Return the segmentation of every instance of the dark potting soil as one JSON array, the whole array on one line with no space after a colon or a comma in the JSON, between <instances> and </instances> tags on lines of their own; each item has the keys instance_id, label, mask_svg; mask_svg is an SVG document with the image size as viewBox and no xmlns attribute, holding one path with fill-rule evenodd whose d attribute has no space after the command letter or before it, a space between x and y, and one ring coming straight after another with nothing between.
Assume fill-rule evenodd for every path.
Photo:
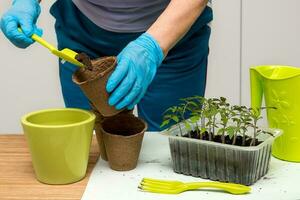
<instances>
[{"instance_id":1,"label":"dark potting soil","mask_svg":"<svg viewBox=\"0 0 300 200\"><path fill-rule=\"evenodd\" d=\"M236 139L236 141L234 145L239 146L250 146L251 142L252 142L252 138L248 136L246 136L245 141L245 145L243 145L243 137L241 136L237 136ZM200 140L200 136L196 131L192 131L190 132L191 138ZM209 141L210 135L212 138L212 134L207 132L205 132L202 136L201 140L205 140ZM222 136L220 135L215 135L212 140L212 141L220 143L222 143ZM227 135L226 137L225 135L225 144L231 144L231 146L233 142L233 138L231 138ZM258 145L262 142L257 139L256 138L255 145L256 146ZM189 138L189 134L187 134L182 137L184 137Z\"/></svg>"},{"instance_id":2,"label":"dark potting soil","mask_svg":"<svg viewBox=\"0 0 300 200\"><path fill-rule=\"evenodd\" d=\"M107 118L106 118L102 124L103 130L111 134L125 136L129 136L137 134L141 132L145 129L145 123L138 118L131 114L122 113L115 116Z\"/></svg>"},{"instance_id":3,"label":"dark potting soil","mask_svg":"<svg viewBox=\"0 0 300 200\"><path fill-rule=\"evenodd\" d=\"M83 53L79 53L75 58L80 62L84 63L84 67L80 68L79 71L80 72L79 75L81 76L77 77L82 81L93 79L99 75L99 73L101 73L114 66L115 61L116 61L114 57L99 58L97 59L91 60L89 56L87 54Z\"/></svg>"},{"instance_id":4,"label":"dark potting soil","mask_svg":"<svg viewBox=\"0 0 300 200\"><path fill-rule=\"evenodd\" d=\"M84 64L85 69L90 71L94 70L93 69L92 63L90 58L87 54L83 53L80 53L76 55L75 59Z\"/></svg>"}]
</instances>

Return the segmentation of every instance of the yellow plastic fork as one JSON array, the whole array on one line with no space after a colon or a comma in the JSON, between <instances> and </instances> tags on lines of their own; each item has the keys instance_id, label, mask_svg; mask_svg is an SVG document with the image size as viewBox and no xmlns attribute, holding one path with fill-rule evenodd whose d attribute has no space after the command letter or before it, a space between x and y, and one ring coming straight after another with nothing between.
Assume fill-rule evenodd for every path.
<instances>
[{"instance_id":1,"label":"yellow plastic fork","mask_svg":"<svg viewBox=\"0 0 300 200\"><path fill-rule=\"evenodd\" d=\"M206 188L219 189L226 192L237 195L241 194L245 194L250 192L251 188L247 186L239 184L228 183L216 182L195 182L185 183L178 181L174 181L160 180L148 178L143 178L138 188L143 191L152 192L152 193L169 194L178 194L187 191L191 190L195 190L203 188Z\"/></svg>"},{"instance_id":2,"label":"yellow plastic fork","mask_svg":"<svg viewBox=\"0 0 300 200\"><path fill-rule=\"evenodd\" d=\"M75 58L78 53L70 49L66 48L60 51L57 49L52 45L36 34L34 34L30 37L34 40L39 43L43 46L50 50L51 53L57 56L63 60L71 63L79 67L83 67L84 66L82 63L75 59ZM18 28L19 31L22 32L21 28Z\"/></svg>"}]
</instances>

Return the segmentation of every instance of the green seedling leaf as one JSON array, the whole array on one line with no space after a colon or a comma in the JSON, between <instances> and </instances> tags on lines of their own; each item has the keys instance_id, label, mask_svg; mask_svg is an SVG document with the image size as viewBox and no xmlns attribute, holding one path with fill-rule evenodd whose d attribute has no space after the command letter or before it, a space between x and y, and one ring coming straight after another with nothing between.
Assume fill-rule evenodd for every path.
<instances>
[{"instance_id":1,"label":"green seedling leaf","mask_svg":"<svg viewBox=\"0 0 300 200\"><path fill-rule=\"evenodd\" d=\"M194 116L190 118L190 121L193 123L195 123L199 121L199 116Z\"/></svg>"},{"instance_id":2,"label":"green seedling leaf","mask_svg":"<svg viewBox=\"0 0 300 200\"><path fill-rule=\"evenodd\" d=\"M189 124L186 120L184 123L185 127L187 130L188 131L192 130L191 129L191 127L190 122Z\"/></svg>"},{"instance_id":3,"label":"green seedling leaf","mask_svg":"<svg viewBox=\"0 0 300 200\"><path fill-rule=\"evenodd\" d=\"M212 101L217 102L221 101L220 100L216 98L212 98Z\"/></svg>"},{"instance_id":4,"label":"green seedling leaf","mask_svg":"<svg viewBox=\"0 0 300 200\"><path fill-rule=\"evenodd\" d=\"M177 123L179 122L179 120L178 116L175 115L171 117L172 120Z\"/></svg>"},{"instance_id":5,"label":"green seedling leaf","mask_svg":"<svg viewBox=\"0 0 300 200\"><path fill-rule=\"evenodd\" d=\"M266 131L262 131L262 133L270 135L273 137L274 137L274 134L270 132Z\"/></svg>"},{"instance_id":6,"label":"green seedling leaf","mask_svg":"<svg viewBox=\"0 0 300 200\"><path fill-rule=\"evenodd\" d=\"M202 129L201 127L201 133L203 133L207 131L207 129L203 127Z\"/></svg>"},{"instance_id":7,"label":"green seedling leaf","mask_svg":"<svg viewBox=\"0 0 300 200\"><path fill-rule=\"evenodd\" d=\"M226 131L228 135L230 138L231 140L233 137L236 129L237 128L233 126L229 126L229 128L228 126Z\"/></svg>"},{"instance_id":8,"label":"green seedling leaf","mask_svg":"<svg viewBox=\"0 0 300 200\"><path fill-rule=\"evenodd\" d=\"M224 128L220 128L217 132L219 134L223 133L225 129Z\"/></svg>"},{"instance_id":9,"label":"green seedling leaf","mask_svg":"<svg viewBox=\"0 0 300 200\"><path fill-rule=\"evenodd\" d=\"M220 99L222 102L226 102L228 100L224 97L220 97Z\"/></svg>"},{"instance_id":10,"label":"green seedling leaf","mask_svg":"<svg viewBox=\"0 0 300 200\"><path fill-rule=\"evenodd\" d=\"M191 106L197 107L200 106L196 103L192 101L190 101L187 103Z\"/></svg>"},{"instance_id":11,"label":"green seedling leaf","mask_svg":"<svg viewBox=\"0 0 300 200\"><path fill-rule=\"evenodd\" d=\"M166 120L164 121L163 121L160 127L162 128L169 124L170 122L170 120Z\"/></svg>"},{"instance_id":12,"label":"green seedling leaf","mask_svg":"<svg viewBox=\"0 0 300 200\"><path fill-rule=\"evenodd\" d=\"M164 115L165 118L171 118L172 115L168 114L169 115Z\"/></svg>"}]
</instances>

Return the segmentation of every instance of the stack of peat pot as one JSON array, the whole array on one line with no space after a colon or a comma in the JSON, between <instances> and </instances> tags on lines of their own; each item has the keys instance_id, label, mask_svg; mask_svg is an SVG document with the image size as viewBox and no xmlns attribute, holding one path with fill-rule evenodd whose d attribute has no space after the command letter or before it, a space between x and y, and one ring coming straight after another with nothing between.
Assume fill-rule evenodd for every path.
<instances>
[{"instance_id":1,"label":"stack of peat pot","mask_svg":"<svg viewBox=\"0 0 300 200\"><path fill-rule=\"evenodd\" d=\"M126 110L118 110L108 104L109 95L106 90L106 84L109 77L114 70L117 64L117 58L112 56L100 58L90 61L88 57L84 54L79 54L77 57L78 60L85 64L85 67L78 69L73 75L73 82L78 85L89 100L94 114L96 115L95 129L100 151L101 158L109 162L111 169L119 171L127 171L136 168L144 134L147 128L147 124L142 120L134 116L132 111Z\"/></svg>"}]
</instances>

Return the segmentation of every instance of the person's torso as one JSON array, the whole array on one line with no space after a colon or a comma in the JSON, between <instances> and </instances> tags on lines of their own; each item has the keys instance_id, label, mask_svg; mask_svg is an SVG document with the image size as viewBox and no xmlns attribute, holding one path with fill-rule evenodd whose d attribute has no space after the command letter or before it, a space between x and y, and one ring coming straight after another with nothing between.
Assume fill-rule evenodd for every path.
<instances>
[{"instance_id":1,"label":"person's torso","mask_svg":"<svg viewBox=\"0 0 300 200\"><path fill-rule=\"evenodd\" d=\"M86 16L98 26L107 30L115 32L139 32L146 31L150 27L169 4L170 0L73 0L74 3L82 13Z\"/></svg>"}]
</instances>

